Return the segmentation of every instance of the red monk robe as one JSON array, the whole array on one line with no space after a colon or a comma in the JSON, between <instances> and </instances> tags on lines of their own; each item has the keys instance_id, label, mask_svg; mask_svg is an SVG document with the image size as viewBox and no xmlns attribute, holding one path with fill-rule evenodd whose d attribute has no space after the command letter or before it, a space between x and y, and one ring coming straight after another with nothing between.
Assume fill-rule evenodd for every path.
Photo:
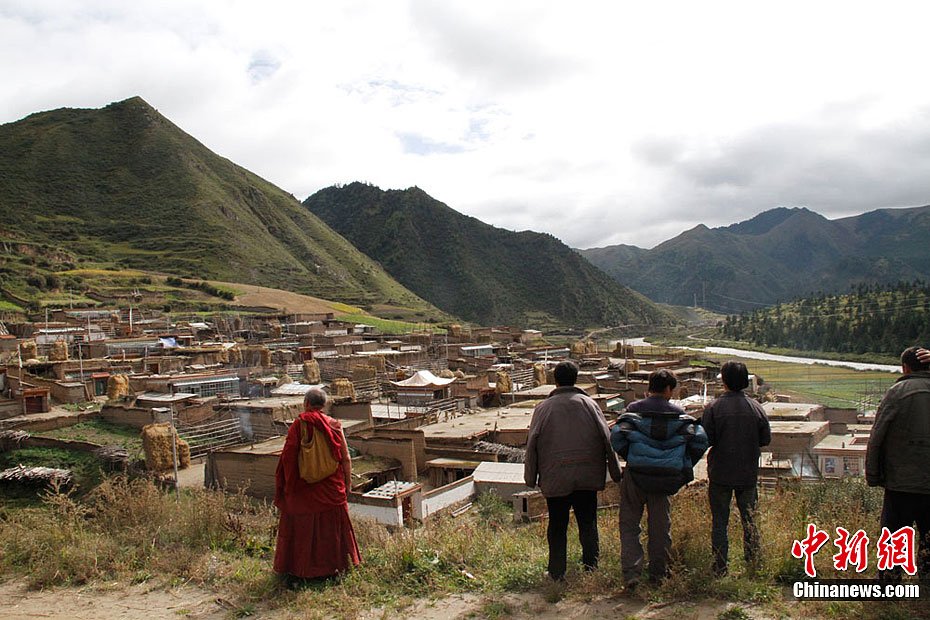
<instances>
[{"instance_id":1,"label":"red monk robe","mask_svg":"<svg viewBox=\"0 0 930 620\"><path fill-rule=\"evenodd\" d=\"M274 572L304 578L324 577L341 573L360 563L361 559L348 512L346 484L351 466L340 422L317 410L310 410L302 413L289 429L276 472L276 490L274 504L281 511L274 562ZM299 425L304 422L321 431L333 450L334 457L340 460L340 465L330 477L312 484L306 482L299 476L298 457L301 434Z\"/></svg>"}]
</instances>

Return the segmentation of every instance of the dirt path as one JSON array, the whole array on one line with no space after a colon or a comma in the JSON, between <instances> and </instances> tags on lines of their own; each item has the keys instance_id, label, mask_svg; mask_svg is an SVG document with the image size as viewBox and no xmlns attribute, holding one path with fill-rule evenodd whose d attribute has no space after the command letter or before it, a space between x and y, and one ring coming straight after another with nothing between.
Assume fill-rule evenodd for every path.
<instances>
[{"instance_id":1,"label":"dirt path","mask_svg":"<svg viewBox=\"0 0 930 620\"><path fill-rule=\"evenodd\" d=\"M264 610L260 608L241 608L212 592L192 586L165 589L147 583L127 587L100 585L93 588L60 588L38 591L28 590L23 582L14 580L0 583L0 619L16 619L47 618L63 620L162 620L184 618L203 620L217 620L248 616L273 620L285 620L302 617L299 609ZM418 600L400 611L374 608L360 615L363 620L377 620L394 617L405 617L429 620L471 619L491 617L542 620L555 620L608 617L613 618L635 617L642 620L672 618L684 620L712 620L736 605L719 601L655 603L640 598L594 597L590 600L558 600L548 589L524 594L484 595L473 594L453 595L433 600ZM741 605L736 617L760 620L779 617L778 613L749 605Z\"/></svg>"},{"instance_id":2,"label":"dirt path","mask_svg":"<svg viewBox=\"0 0 930 620\"><path fill-rule=\"evenodd\" d=\"M200 620L217 620L229 618L235 606L223 601L214 594L192 587L181 587L168 590L145 584L107 589L105 585L92 588L59 588L39 591L28 590L22 581L8 581L0 584L0 619L51 618L55 619L90 620L108 619L131 620L137 619L156 620L186 618L194 618Z\"/></svg>"}]
</instances>

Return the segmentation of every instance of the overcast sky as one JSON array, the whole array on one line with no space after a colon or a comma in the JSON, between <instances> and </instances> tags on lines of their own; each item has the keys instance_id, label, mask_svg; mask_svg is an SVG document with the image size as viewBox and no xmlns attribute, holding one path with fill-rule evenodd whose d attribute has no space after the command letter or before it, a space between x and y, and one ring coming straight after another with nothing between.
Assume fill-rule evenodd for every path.
<instances>
[{"instance_id":1,"label":"overcast sky","mask_svg":"<svg viewBox=\"0 0 930 620\"><path fill-rule=\"evenodd\" d=\"M580 248L624 243L650 247L700 223L725 226L778 206L806 206L832 219L878 208L930 205L930 85L926 37L930 6L922 2L710 2L458 1L444 0L304 2L288 1L0 0L0 124L17 120L32 112L63 107L97 107L138 95L208 147L303 199L321 187L361 180L389 190L417 186L457 210L506 229L546 231Z\"/></svg>"}]
</instances>

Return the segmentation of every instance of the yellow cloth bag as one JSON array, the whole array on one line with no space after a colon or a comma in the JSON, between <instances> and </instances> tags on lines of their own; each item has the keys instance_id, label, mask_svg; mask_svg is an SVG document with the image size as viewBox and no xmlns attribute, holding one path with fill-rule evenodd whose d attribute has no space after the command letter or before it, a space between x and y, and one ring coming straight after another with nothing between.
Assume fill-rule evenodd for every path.
<instances>
[{"instance_id":1,"label":"yellow cloth bag","mask_svg":"<svg viewBox=\"0 0 930 620\"><path fill-rule=\"evenodd\" d=\"M332 450L326 439L325 435L317 428L312 428L312 435L308 435L307 423L301 420L301 441L298 456L299 473L301 478L309 483L314 483L322 480L332 475L339 466L339 461L333 457Z\"/></svg>"}]
</instances>

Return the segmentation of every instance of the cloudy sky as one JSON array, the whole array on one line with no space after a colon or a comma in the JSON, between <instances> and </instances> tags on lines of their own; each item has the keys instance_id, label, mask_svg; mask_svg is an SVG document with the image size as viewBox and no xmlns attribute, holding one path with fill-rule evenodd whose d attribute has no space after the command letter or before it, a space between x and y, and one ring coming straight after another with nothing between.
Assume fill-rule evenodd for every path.
<instances>
[{"instance_id":1,"label":"cloudy sky","mask_svg":"<svg viewBox=\"0 0 930 620\"><path fill-rule=\"evenodd\" d=\"M323 187L360 179L385 189L417 186L457 210L506 229L548 231L576 248L624 243L650 247L700 223L725 226L777 206L806 206L832 219L878 208L930 205L930 82L927 78L926 30L930 6L922 2L713 2L638 2L431 0L297 1L0 0L0 124L55 107L99 107L137 94L214 151L259 174L301 199Z\"/></svg>"}]
</instances>

